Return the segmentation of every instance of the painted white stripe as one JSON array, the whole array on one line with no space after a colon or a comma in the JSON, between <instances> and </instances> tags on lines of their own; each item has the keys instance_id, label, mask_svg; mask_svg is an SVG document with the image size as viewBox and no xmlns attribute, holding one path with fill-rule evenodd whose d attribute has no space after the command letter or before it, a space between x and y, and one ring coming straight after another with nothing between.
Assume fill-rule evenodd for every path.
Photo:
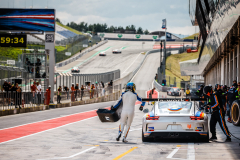
<instances>
[{"instance_id":1,"label":"painted white stripe","mask_svg":"<svg viewBox=\"0 0 240 160\"><path fill-rule=\"evenodd\" d=\"M131 67L141 54L141 52L135 59L129 67L124 71L122 72L124 73Z\"/></svg>"},{"instance_id":2,"label":"painted white stripe","mask_svg":"<svg viewBox=\"0 0 240 160\"><path fill-rule=\"evenodd\" d=\"M194 143L188 143L188 147L187 158L189 160L195 160L195 152Z\"/></svg>"},{"instance_id":3,"label":"painted white stripe","mask_svg":"<svg viewBox=\"0 0 240 160\"><path fill-rule=\"evenodd\" d=\"M188 143L187 158L187 160L195 160L195 152L194 143ZM177 152L180 148L181 147L176 147L167 157L167 158L172 159L180 159L185 160L181 158L172 158Z\"/></svg>"},{"instance_id":4,"label":"painted white stripe","mask_svg":"<svg viewBox=\"0 0 240 160\"><path fill-rule=\"evenodd\" d=\"M84 153L97 147L92 147L90 148L75 154L68 157L59 157L49 158L52 159L67 159L72 158L79 155ZM50 160L48 159L38 159L41 160Z\"/></svg>"},{"instance_id":5,"label":"painted white stripe","mask_svg":"<svg viewBox=\"0 0 240 160\"><path fill-rule=\"evenodd\" d=\"M176 152L177 153L180 147L176 147L166 158L171 158L171 159L174 159L172 158ZM175 158L174 158L175 159Z\"/></svg>"}]
</instances>

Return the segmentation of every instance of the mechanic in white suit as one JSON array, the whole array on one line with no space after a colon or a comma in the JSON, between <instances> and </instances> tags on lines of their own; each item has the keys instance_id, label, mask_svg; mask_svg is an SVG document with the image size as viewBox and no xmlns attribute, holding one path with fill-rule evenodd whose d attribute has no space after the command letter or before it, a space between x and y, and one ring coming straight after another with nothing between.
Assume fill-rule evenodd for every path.
<instances>
[{"instance_id":1,"label":"mechanic in white suit","mask_svg":"<svg viewBox=\"0 0 240 160\"><path fill-rule=\"evenodd\" d=\"M145 104L146 103L141 101L143 100L135 93L136 87L134 83L133 82L129 82L126 87L126 91L122 93L121 97L120 98L112 108L112 110L116 110L123 102L121 117L120 121L118 137L116 139L118 142L124 130L123 139L122 141L126 143L127 142L126 138L130 128L131 124L133 120L135 108L135 104L137 100L142 102L142 103L139 109L142 111ZM124 128L126 124L126 128L124 129Z\"/></svg>"}]
</instances>

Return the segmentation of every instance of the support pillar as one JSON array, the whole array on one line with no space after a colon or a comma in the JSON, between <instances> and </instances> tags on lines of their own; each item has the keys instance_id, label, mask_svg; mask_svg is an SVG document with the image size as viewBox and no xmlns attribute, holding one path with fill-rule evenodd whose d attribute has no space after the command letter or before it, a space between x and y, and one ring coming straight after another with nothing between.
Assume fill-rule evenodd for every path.
<instances>
[{"instance_id":1,"label":"support pillar","mask_svg":"<svg viewBox=\"0 0 240 160\"><path fill-rule=\"evenodd\" d=\"M49 55L49 85L51 85L51 94L50 103L53 103L54 91L54 84L55 68L55 32L45 32L45 48L47 51Z\"/></svg>"}]
</instances>

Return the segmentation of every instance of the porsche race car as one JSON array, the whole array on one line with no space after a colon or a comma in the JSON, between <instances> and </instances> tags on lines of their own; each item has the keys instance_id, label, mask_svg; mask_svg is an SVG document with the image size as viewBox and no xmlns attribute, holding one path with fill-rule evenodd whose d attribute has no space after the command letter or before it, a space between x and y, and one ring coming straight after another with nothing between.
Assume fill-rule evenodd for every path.
<instances>
[{"instance_id":1,"label":"porsche race car","mask_svg":"<svg viewBox=\"0 0 240 160\"><path fill-rule=\"evenodd\" d=\"M147 113L143 116L142 131L142 141L145 142L152 141L156 139L169 139L167 138L174 139L192 139L199 140L205 142L209 142L209 135L208 116L202 112L198 110L197 101L159 101L154 104L152 111Z\"/></svg>"},{"instance_id":2,"label":"porsche race car","mask_svg":"<svg viewBox=\"0 0 240 160\"><path fill-rule=\"evenodd\" d=\"M115 49L111 52L114 53L122 53L120 49Z\"/></svg>"}]
</instances>

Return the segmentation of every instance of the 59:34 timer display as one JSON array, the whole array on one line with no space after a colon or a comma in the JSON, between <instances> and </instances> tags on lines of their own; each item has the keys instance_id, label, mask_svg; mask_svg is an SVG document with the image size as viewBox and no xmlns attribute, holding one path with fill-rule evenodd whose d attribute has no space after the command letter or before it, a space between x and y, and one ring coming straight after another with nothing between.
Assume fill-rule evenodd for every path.
<instances>
[{"instance_id":1,"label":"59:34 timer display","mask_svg":"<svg viewBox=\"0 0 240 160\"><path fill-rule=\"evenodd\" d=\"M1 35L0 33L0 46L3 47L26 47L27 42L26 37L26 35Z\"/></svg>"}]
</instances>

